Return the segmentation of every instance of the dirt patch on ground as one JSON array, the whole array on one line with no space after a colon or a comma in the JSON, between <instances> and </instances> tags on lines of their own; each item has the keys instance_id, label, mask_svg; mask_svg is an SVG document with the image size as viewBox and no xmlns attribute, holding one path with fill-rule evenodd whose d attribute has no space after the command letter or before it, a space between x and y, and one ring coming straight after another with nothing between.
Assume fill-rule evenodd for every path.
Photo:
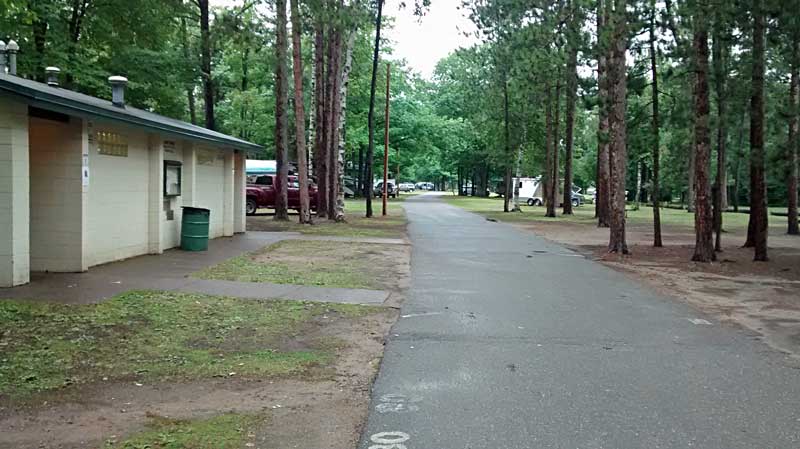
<instances>
[{"instance_id":1,"label":"dirt patch on ground","mask_svg":"<svg viewBox=\"0 0 800 449\"><path fill-rule=\"evenodd\" d=\"M197 278L246 282L261 282L343 288L399 291L407 286L409 269L410 247L404 243L379 243L355 241L287 239L269 246L258 251L236 257L196 273Z\"/></svg>"},{"instance_id":2,"label":"dirt patch on ground","mask_svg":"<svg viewBox=\"0 0 800 449\"><path fill-rule=\"evenodd\" d=\"M396 310L387 308L362 317L348 317L332 314L321 318L308 333L297 338L324 338L340 342L336 360L329 372L311 376L306 380L250 380L240 379L233 374L223 378L192 382L156 382L139 386L135 383L103 383L86 386L76 391L56 392L37 396L36 403L23 406L4 405L0 411L0 448L101 448L109 442L122 441L126 435L142 430L155 416L176 419L203 419L223 413L257 414L260 422L248 435L248 447L271 449L298 447L313 448L351 448L355 446L368 410L369 391L382 355L384 339L397 314Z\"/></svg>"},{"instance_id":3,"label":"dirt patch on ground","mask_svg":"<svg viewBox=\"0 0 800 449\"><path fill-rule=\"evenodd\" d=\"M773 347L796 356L800 356L800 238L782 234L779 229L771 229L769 254L770 262L752 262L753 250L740 247L745 239L745 232L741 229L723 234L723 252L718 253L718 261L710 264L690 262L695 240L693 229L682 226L666 226L662 228L664 248L652 248L652 224L628 224L627 239L632 255L627 257L611 256L605 252L609 230L597 228L594 224L555 222L529 222L515 225L535 232L548 239L575 249L656 289L661 293L678 298L721 320L736 323L763 335L765 341Z\"/></svg>"},{"instance_id":4,"label":"dirt patch on ground","mask_svg":"<svg viewBox=\"0 0 800 449\"><path fill-rule=\"evenodd\" d=\"M286 240L270 247L264 251L253 256L252 261L266 265L285 264L290 271L297 273L308 270L309 278L315 274L328 274L333 282L339 279L352 279L353 285L341 285L345 287L363 287L394 291L399 291L407 286L408 264L410 257L410 249L408 245L329 241L325 240ZM319 276L320 280L324 280L325 276Z\"/></svg>"}]
</instances>

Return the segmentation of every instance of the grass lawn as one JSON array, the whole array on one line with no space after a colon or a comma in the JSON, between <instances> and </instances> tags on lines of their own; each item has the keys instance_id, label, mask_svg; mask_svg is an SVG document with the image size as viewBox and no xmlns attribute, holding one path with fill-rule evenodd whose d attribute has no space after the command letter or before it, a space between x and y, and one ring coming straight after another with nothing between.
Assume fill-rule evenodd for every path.
<instances>
[{"instance_id":1,"label":"grass lawn","mask_svg":"<svg viewBox=\"0 0 800 449\"><path fill-rule=\"evenodd\" d=\"M389 198L386 217L381 216L382 203L380 197L372 202L374 217L369 219L365 218L366 205L364 199L347 199L345 205L345 222L319 221L313 225L301 225L297 223L297 215L290 215L290 222L277 222L273 220L272 214L251 216L247 216L247 229L255 231L289 231L312 235L329 235L349 237L371 237L402 238L405 234L407 221L401 203L405 200L406 196L393 199Z\"/></svg>"},{"instance_id":2,"label":"grass lawn","mask_svg":"<svg viewBox=\"0 0 800 449\"><path fill-rule=\"evenodd\" d=\"M595 223L593 204L586 204L573 209L574 214L570 216L561 215L561 208L557 209L557 218L551 218L545 217L545 207L537 207L521 206L523 213L503 213L503 199L499 197L489 198L451 196L444 198L447 202L473 212L502 221L511 222L518 222L555 221L571 223ZM679 209L661 208L661 221L663 226L677 226L694 227L694 214ZM730 231L741 229L746 229L749 215L742 213L726 212L723 216L723 222L726 229ZM633 210L630 204L627 211L628 224L643 224L652 223L652 207L643 206L638 210ZM783 226L785 222L775 217L770 217L770 224Z\"/></svg>"},{"instance_id":3,"label":"grass lawn","mask_svg":"<svg viewBox=\"0 0 800 449\"><path fill-rule=\"evenodd\" d=\"M199 278L248 282L264 282L349 288L384 289L383 277L392 275L395 271L393 265L399 262L398 245L341 242L321 240L284 240L257 251L239 256L203 270L194 275Z\"/></svg>"},{"instance_id":4,"label":"grass lawn","mask_svg":"<svg viewBox=\"0 0 800 449\"><path fill-rule=\"evenodd\" d=\"M150 291L132 291L117 296L103 303L90 305L64 305L5 300L0 302L0 396L23 398L33 393L107 380L143 382L172 378L197 379L219 376L253 376L264 377L308 374L312 368L324 367L333 360L335 347L330 341L313 343L303 350L292 350L281 347L287 336L299 333L312 321L325 314L337 313L349 316L360 316L371 312L373 308L361 306L290 301L251 300L205 295Z\"/></svg>"},{"instance_id":5,"label":"grass lawn","mask_svg":"<svg viewBox=\"0 0 800 449\"><path fill-rule=\"evenodd\" d=\"M263 418L258 416L237 414L232 413L217 416L209 419L199 420L177 420L156 416L152 417L147 429L137 434L128 436L121 441L113 440L107 440L105 449L239 449L245 446L249 433Z\"/></svg>"}]
</instances>

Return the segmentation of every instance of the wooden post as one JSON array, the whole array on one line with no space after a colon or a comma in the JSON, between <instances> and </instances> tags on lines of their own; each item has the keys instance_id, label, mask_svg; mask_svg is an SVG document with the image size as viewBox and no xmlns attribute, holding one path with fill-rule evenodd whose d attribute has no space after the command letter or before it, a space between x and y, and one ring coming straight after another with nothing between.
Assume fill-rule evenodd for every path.
<instances>
[{"instance_id":1,"label":"wooden post","mask_svg":"<svg viewBox=\"0 0 800 449\"><path fill-rule=\"evenodd\" d=\"M387 216L388 179L388 156L389 134L389 110L390 88L390 63L387 63L386 91L385 114L385 125L384 148L383 180L383 190L382 215Z\"/></svg>"}]
</instances>

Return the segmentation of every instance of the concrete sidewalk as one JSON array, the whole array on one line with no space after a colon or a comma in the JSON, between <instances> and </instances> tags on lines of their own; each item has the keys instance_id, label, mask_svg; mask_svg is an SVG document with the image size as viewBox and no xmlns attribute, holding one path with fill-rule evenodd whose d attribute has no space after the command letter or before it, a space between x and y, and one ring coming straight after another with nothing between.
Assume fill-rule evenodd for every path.
<instances>
[{"instance_id":1,"label":"concrete sidewalk","mask_svg":"<svg viewBox=\"0 0 800 449\"><path fill-rule=\"evenodd\" d=\"M160 255L146 255L94 267L83 273L33 273L29 284L12 288L0 288L0 299L26 299L73 304L96 303L125 291L145 289L188 292L248 298L270 298L365 304L382 304L391 294L386 291L321 287L281 284L192 279L191 274L247 252L254 251L282 240L306 238L302 234L281 232L249 232L231 237L218 238L209 241L209 250L202 252L186 252L179 249L171 249ZM325 240L323 236L313 240Z\"/></svg>"}]
</instances>

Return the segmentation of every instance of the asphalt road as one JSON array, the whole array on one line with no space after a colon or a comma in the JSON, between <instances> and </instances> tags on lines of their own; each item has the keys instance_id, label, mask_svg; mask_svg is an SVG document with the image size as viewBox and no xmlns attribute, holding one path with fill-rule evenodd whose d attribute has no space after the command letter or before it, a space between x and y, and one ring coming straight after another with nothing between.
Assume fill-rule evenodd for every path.
<instances>
[{"instance_id":1,"label":"asphalt road","mask_svg":"<svg viewBox=\"0 0 800 449\"><path fill-rule=\"evenodd\" d=\"M390 335L380 373L375 384L369 417L360 445L362 449L641 448L800 448L800 362L771 349L743 329L721 324L675 300L659 296L610 269L533 235L445 204L433 196L424 195L405 202L413 245L411 288L400 319Z\"/></svg>"}]
</instances>

